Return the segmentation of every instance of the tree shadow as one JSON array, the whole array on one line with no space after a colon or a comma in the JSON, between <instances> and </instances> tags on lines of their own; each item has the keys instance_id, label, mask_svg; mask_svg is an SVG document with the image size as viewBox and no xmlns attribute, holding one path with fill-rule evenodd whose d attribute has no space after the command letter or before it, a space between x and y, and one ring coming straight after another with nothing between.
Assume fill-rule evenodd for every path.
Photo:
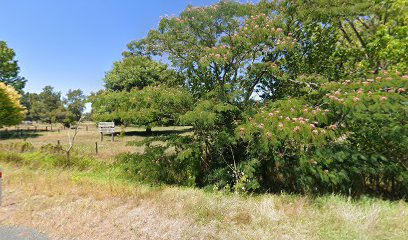
<instances>
[{"instance_id":1,"label":"tree shadow","mask_svg":"<svg viewBox=\"0 0 408 240\"><path fill-rule=\"evenodd\" d=\"M153 130L150 132L145 131L147 130L139 130L127 131L125 132L125 136L137 136L141 137L158 136L164 136L174 134L181 134L185 133L192 132L192 128L188 129L172 130Z\"/></svg>"},{"instance_id":2,"label":"tree shadow","mask_svg":"<svg viewBox=\"0 0 408 240\"><path fill-rule=\"evenodd\" d=\"M35 138L41 136L40 131L28 130L10 130L6 131L2 130L4 131L0 131L0 140L15 139L20 139Z\"/></svg>"}]
</instances>

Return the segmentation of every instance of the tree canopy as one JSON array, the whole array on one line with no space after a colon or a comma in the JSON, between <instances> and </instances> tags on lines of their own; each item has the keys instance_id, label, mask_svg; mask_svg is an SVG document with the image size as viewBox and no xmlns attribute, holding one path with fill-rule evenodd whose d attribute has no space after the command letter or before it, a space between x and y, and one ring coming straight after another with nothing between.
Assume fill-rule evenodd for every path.
<instances>
[{"instance_id":1,"label":"tree canopy","mask_svg":"<svg viewBox=\"0 0 408 240\"><path fill-rule=\"evenodd\" d=\"M27 80L23 77L19 76L19 74L20 68L19 68L17 60L15 60L15 54L14 50L8 47L6 42L4 41L0 41L0 82L13 86L17 91L21 92L25 85L26 81Z\"/></svg>"},{"instance_id":2,"label":"tree canopy","mask_svg":"<svg viewBox=\"0 0 408 240\"><path fill-rule=\"evenodd\" d=\"M18 92L12 87L1 82L0 83L0 127L18 124L23 119L25 111L24 107L20 104L20 96Z\"/></svg>"}]
</instances>

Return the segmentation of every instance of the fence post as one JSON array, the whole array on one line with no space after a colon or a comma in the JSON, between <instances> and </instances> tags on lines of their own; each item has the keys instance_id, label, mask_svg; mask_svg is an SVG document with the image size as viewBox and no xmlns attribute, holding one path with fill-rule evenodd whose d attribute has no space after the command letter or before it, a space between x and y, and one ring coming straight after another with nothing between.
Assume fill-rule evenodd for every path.
<instances>
[{"instance_id":1,"label":"fence post","mask_svg":"<svg viewBox=\"0 0 408 240\"><path fill-rule=\"evenodd\" d=\"M0 207L2 203L2 169L0 166Z\"/></svg>"},{"instance_id":2,"label":"fence post","mask_svg":"<svg viewBox=\"0 0 408 240\"><path fill-rule=\"evenodd\" d=\"M103 133L101 131L100 135L101 133L101 143L103 140Z\"/></svg>"},{"instance_id":3,"label":"fence post","mask_svg":"<svg viewBox=\"0 0 408 240\"><path fill-rule=\"evenodd\" d=\"M48 131L48 126L46 126L45 131Z\"/></svg>"},{"instance_id":4,"label":"fence post","mask_svg":"<svg viewBox=\"0 0 408 240\"><path fill-rule=\"evenodd\" d=\"M98 153L98 142L95 142L95 149L97 155Z\"/></svg>"},{"instance_id":5,"label":"fence post","mask_svg":"<svg viewBox=\"0 0 408 240\"><path fill-rule=\"evenodd\" d=\"M88 125L86 125L86 131L88 131Z\"/></svg>"},{"instance_id":6,"label":"fence post","mask_svg":"<svg viewBox=\"0 0 408 240\"><path fill-rule=\"evenodd\" d=\"M57 140L57 145L60 145L60 140Z\"/></svg>"},{"instance_id":7,"label":"fence post","mask_svg":"<svg viewBox=\"0 0 408 240\"><path fill-rule=\"evenodd\" d=\"M112 137L111 141L114 142L114 133L112 133Z\"/></svg>"}]
</instances>

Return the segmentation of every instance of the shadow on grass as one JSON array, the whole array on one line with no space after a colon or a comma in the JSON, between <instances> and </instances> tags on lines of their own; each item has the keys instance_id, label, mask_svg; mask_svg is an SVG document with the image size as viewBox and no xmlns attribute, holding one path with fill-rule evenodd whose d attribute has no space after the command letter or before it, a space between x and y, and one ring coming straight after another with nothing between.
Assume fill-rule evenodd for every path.
<instances>
[{"instance_id":1,"label":"shadow on grass","mask_svg":"<svg viewBox=\"0 0 408 240\"><path fill-rule=\"evenodd\" d=\"M40 131L26 130L9 130L7 131L0 131L0 140L15 139L20 139L35 138L41 136Z\"/></svg>"},{"instance_id":2,"label":"shadow on grass","mask_svg":"<svg viewBox=\"0 0 408 240\"><path fill-rule=\"evenodd\" d=\"M145 131L147 130L140 130L126 131L125 135L128 136L138 136L142 137L157 136L164 136L174 134L181 134L185 133L192 132L192 128L188 128L190 129L171 130L153 130L150 132Z\"/></svg>"}]
</instances>

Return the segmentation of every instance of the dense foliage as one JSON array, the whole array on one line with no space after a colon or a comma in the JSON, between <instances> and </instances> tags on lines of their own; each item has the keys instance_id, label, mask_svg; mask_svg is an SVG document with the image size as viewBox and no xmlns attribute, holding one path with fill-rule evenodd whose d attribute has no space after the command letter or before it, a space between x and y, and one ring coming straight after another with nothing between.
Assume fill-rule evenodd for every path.
<instances>
[{"instance_id":1,"label":"dense foliage","mask_svg":"<svg viewBox=\"0 0 408 240\"><path fill-rule=\"evenodd\" d=\"M128 125L146 126L148 128L165 125L175 125L178 119L178 116L188 110L193 103L189 94L179 89L159 85L146 87L142 90L134 89L129 92L125 91L109 92L103 91L94 96L91 97L93 112L93 119L97 121L114 121L121 124Z\"/></svg>"},{"instance_id":2,"label":"dense foliage","mask_svg":"<svg viewBox=\"0 0 408 240\"><path fill-rule=\"evenodd\" d=\"M6 42L0 40L0 82L13 86L17 91L21 92L25 85L26 81L24 77L19 76L19 74L20 68L19 68L17 60L13 59L15 58L15 54L14 50L8 47Z\"/></svg>"},{"instance_id":3,"label":"dense foliage","mask_svg":"<svg viewBox=\"0 0 408 240\"><path fill-rule=\"evenodd\" d=\"M61 93L54 91L54 88L50 86L45 86L40 94L34 93L25 93L22 100L27 109L27 114L25 118L26 120L35 121L39 121L49 123L62 123L68 126L69 124L79 120L81 117L85 109L86 97L80 89L74 90L69 90L65 98L62 98Z\"/></svg>"},{"instance_id":4,"label":"dense foliage","mask_svg":"<svg viewBox=\"0 0 408 240\"><path fill-rule=\"evenodd\" d=\"M0 82L0 127L12 125L17 124L23 120L25 110L23 106L21 105L20 100L20 95L13 87Z\"/></svg>"},{"instance_id":5,"label":"dense foliage","mask_svg":"<svg viewBox=\"0 0 408 240\"><path fill-rule=\"evenodd\" d=\"M177 183L237 191L258 191L314 193L337 192L354 195L369 194L393 198L408 197L408 159L403 151L408 148L407 127L407 59L408 51L407 28L408 14L406 1L399 0L363 1L335 0L287 1L261 1L257 4L243 4L233 1L222 1L210 7L189 7L177 17L164 17L157 28L150 31L146 38L129 43L122 64L137 58L162 59L169 63L180 81L168 88L183 89L177 97L161 96L161 92L150 94L159 81L146 76L140 81L138 73L134 77L134 66L121 65L121 72L133 73L122 77L121 84L133 83L123 91L112 91L106 79L108 89L95 97L95 116L142 125L161 121L163 113L171 115L174 123L193 125L193 136L173 136L160 145L147 144L145 154L122 156L121 161L137 179L152 182ZM185 96L193 96L179 105L170 103ZM159 108L164 99L168 99L168 105ZM157 103L149 103L154 96L160 99ZM138 86L137 82L145 82L151 86ZM141 68L151 69L138 62Z\"/></svg>"}]
</instances>

